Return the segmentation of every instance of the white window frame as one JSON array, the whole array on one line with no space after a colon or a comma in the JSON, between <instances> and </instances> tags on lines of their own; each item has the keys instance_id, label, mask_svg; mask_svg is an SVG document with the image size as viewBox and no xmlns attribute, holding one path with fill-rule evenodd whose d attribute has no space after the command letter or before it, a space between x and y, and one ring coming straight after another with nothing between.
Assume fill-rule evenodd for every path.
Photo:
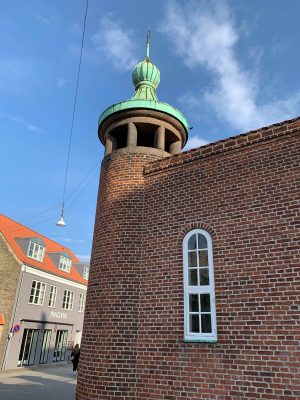
<instances>
[{"instance_id":1,"label":"white window frame","mask_svg":"<svg viewBox=\"0 0 300 400\"><path fill-rule=\"evenodd\" d=\"M183 241L183 262L184 284L184 341L191 342L217 342L217 336L216 311L215 302L215 293L214 276L213 259L212 240L210 234L206 231L202 229L194 229L187 233ZM189 239L196 234L203 235L207 241L208 261L209 281L209 285L189 285L189 277L188 254L189 253L188 244ZM190 313L189 308L189 294L196 294L200 296L202 294L210 294L210 304L211 324L212 330L210 333L196 332L191 332L189 320ZM199 316L201 316L201 310L199 310Z\"/></svg>"},{"instance_id":2,"label":"white window frame","mask_svg":"<svg viewBox=\"0 0 300 400\"><path fill-rule=\"evenodd\" d=\"M32 239L29 243L27 254L27 256L33 259L37 260L41 262L43 261L45 251L45 247L44 246L34 242Z\"/></svg>"},{"instance_id":3,"label":"white window frame","mask_svg":"<svg viewBox=\"0 0 300 400\"><path fill-rule=\"evenodd\" d=\"M57 286L51 285L50 292L48 307L55 308L57 296Z\"/></svg>"},{"instance_id":4,"label":"white window frame","mask_svg":"<svg viewBox=\"0 0 300 400\"><path fill-rule=\"evenodd\" d=\"M78 312L84 312L85 306L86 297L85 293L80 293L79 297L79 301Z\"/></svg>"},{"instance_id":5,"label":"white window frame","mask_svg":"<svg viewBox=\"0 0 300 400\"><path fill-rule=\"evenodd\" d=\"M87 280L88 280L89 276L89 272L90 268L89 266L83 266L83 278Z\"/></svg>"},{"instance_id":6,"label":"white window frame","mask_svg":"<svg viewBox=\"0 0 300 400\"><path fill-rule=\"evenodd\" d=\"M33 279L30 291L29 302L28 300L29 304L37 305L42 306L43 306L44 302L45 295L46 289L46 283L34 280ZM36 302L34 301L37 300Z\"/></svg>"},{"instance_id":7,"label":"white window frame","mask_svg":"<svg viewBox=\"0 0 300 400\"><path fill-rule=\"evenodd\" d=\"M59 265L59 269L61 270L69 273L71 268L72 260L69 258L64 256L60 256Z\"/></svg>"},{"instance_id":8,"label":"white window frame","mask_svg":"<svg viewBox=\"0 0 300 400\"><path fill-rule=\"evenodd\" d=\"M66 310L70 310L71 311L73 310L74 298L74 292L70 290L66 289L65 288L64 292L62 308Z\"/></svg>"}]
</instances>

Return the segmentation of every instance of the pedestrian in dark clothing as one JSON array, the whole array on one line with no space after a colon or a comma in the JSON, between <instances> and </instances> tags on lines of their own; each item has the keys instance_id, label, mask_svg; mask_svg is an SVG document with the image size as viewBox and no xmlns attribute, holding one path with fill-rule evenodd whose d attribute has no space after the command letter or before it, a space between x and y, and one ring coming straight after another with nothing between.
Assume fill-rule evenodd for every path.
<instances>
[{"instance_id":1,"label":"pedestrian in dark clothing","mask_svg":"<svg viewBox=\"0 0 300 400\"><path fill-rule=\"evenodd\" d=\"M73 366L73 372L74 374L77 370L80 356L80 349L78 344L76 344L71 353L71 359Z\"/></svg>"}]
</instances>

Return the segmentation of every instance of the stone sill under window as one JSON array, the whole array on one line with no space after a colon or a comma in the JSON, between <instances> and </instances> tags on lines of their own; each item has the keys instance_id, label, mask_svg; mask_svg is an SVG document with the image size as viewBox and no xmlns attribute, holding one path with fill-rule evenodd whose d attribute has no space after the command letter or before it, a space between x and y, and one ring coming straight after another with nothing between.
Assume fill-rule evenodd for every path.
<instances>
[{"instance_id":1,"label":"stone sill under window","mask_svg":"<svg viewBox=\"0 0 300 400\"><path fill-rule=\"evenodd\" d=\"M183 339L183 342L186 343L217 343L217 339L205 339L201 338L203 339Z\"/></svg>"}]
</instances>

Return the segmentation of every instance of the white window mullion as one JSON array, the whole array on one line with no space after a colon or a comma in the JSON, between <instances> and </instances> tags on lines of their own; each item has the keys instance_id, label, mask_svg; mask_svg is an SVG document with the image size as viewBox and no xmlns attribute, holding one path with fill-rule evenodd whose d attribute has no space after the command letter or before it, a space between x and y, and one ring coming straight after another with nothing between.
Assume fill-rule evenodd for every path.
<instances>
[{"instance_id":1,"label":"white window mullion","mask_svg":"<svg viewBox=\"0 0 300 400\"><path fill-rule=\"evenodd\" d=\"M45 283L33 280L32 282L31 291L30 289L29 303L31 304L43 306L46 288L46 284Z\"/></svg>"},{"instance_id":2,"label":"white window mullion","mask_svg":"<svg viewBox=\"0 0 300 400\"><path fill-rule=\"evenodd\" d=\"M64 294L62 308L68 310L72 311L73 310L74 298L74 292L66 289L64 292Z\"/></svg>"},{"instance_id":3,"label":"white window mullion","mask_svg":"<svg viewBox=\"0 0 300 400\"><path fill-rule=\"evenodd\" d=\"M32 241L31 240L28 248L27 255L27 256L31 258L35 259L42 262L43 260L44 255L45 247L36 243Z\"/></svg>"},{"instance_id":4,"label":"white window mullion","mask_svg":"<svg viewBox=\"0 0 300 400\"><path fill-rule=\"evenodd\" d=\"M189 232L184 239L183 246L184 276L184 321L185 341L217 341L214 284L213 266L212 243L210 235L205 231L201 229L196 229ZM195 271L195 267L197 270L197 286L193 278L193 285L190 285L189 277L192 270ZM194 309L190 309L190 296L193 295L191 306ZM195 264L195 251L197 255L197 267ZM209 298L204 296L208 294Z\"/></svg>"}]
</instances>

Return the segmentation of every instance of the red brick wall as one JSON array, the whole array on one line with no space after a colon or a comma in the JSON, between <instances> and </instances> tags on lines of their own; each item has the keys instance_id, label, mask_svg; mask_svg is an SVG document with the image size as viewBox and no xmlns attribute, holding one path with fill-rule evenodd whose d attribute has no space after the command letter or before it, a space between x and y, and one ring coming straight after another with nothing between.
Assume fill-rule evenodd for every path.
<instances>
[{"instance_id":1,"label":"red brick wall","mask_svg":"<svg viewBox=\"0 0 300 400\"><path fill-rule=\"evenodd\" d=\"M144 273L141 277L138 353L138 399L198 399L217 399L221 400L244 399L300 399L300 330L299 326L300 292L300 246L299 242L300 214L300 137L293 124L294 133L289 133L286 126L276 127L266 136L260 132L241 137L240 145L236 147L237 138L231 141L231 146L219 142L222 151L213 151L215 145L164 160L146 166L146 179L143 254ZM184 343L182 242L185 234L192 228L204 228L212 234L215 274L218 339L217 344L193 343Z\"/></svg>"},{"instance_id":2,"label":"red brick wall","mask_svg":"<svg viewBox=\"0 0 300 400\"><path fill-rule=\"evenodd\" d=\"M119 152L105 158L102 167L94 235L91 265L85 314L77 394L77 399L108 399L119 398L134 399L136 392L136 352L138 321L139 289L139 279L140 273L144 199L144 185L143 168L145 164L158 158L157 156L142 154L126 154Z\"/></svg>"},{"instance_id":3,"label":"red brick wall","mask_svg":"<svg viewBox=\"0 0 300 400\"><path fill-rule=\"evenodd\" d=\"M104 160L99 196L82 347L81 368L76 399L152 399L165 400L300 399L299 294L300 248L299 242L300 206L300 141L298 120L271 127L148 164L142 176L142 166L152 160L150 156L114 153L112 159ZM215 273L218 343L183 343L183 288L182 241L186 233L193 228L207 229L212 236Z\"/></svg>"}]
</instances>

